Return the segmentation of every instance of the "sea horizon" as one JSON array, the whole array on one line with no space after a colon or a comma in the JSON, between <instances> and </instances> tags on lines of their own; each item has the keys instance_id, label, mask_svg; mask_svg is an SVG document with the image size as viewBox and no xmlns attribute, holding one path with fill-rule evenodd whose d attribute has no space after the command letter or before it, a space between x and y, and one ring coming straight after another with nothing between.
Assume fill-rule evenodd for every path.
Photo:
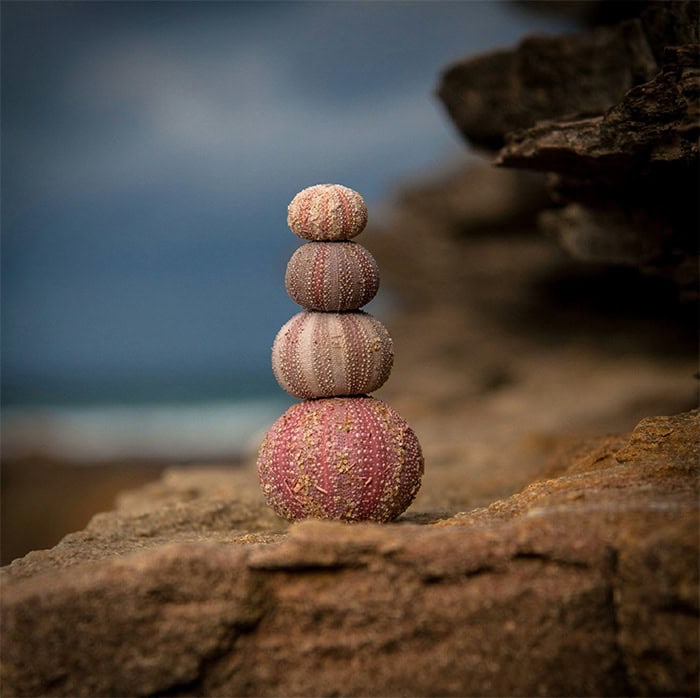
<instances>
[{"instance_id":1,"label":"sea horizon","mask_svg":"<svg viewBox=\"0 0 700 698\"><path fill-rule=\"evenodd\" d=\"M1 417L2 427L2 456L4 460L37 457L88 465L98 465L131 460L184 462L201 461L236 461L251 456L257 449L266 431L294 400L278 390L225 398L200 396L187 399L124 401L109 400L18 403L3 405Z\"/></svg>"}]
</instances>

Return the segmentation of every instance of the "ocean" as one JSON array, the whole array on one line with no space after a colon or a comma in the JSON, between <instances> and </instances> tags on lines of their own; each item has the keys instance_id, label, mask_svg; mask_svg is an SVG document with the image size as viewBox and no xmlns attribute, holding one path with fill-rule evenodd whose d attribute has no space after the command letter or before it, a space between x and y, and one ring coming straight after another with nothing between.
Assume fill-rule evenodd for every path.
<instances>
[{"instance_id":1,"label":"ocean","mask_svg":"<svg viewBox=\"0 0 700 698\"><path fill-rule=\"evenodd\" d=\"M269 395L241 399L174 403L116 404L111 403L15 406L3 408L2 417L2 436L3 458L43 457L87 465L129 460L153 460L177 463L197 461L232 461L248 457L257 450L266 431L291 403L291 397Z\"/></svg>"},{"instance_id":2,"label":"ocean","mask_svg":"<svg viewBox=\"0 0 700 698\"><path fill-rule=\"evenodd\" d=\"M87 370L81 375L71 372L24 376L16 385L6 376L1 418L3 458L42 457L87 464L132 460L154 460L178 463L187 461L238 460L256 450L265 431L293 401L275 382L266 352L245 370L214 366L209 371L164 368L160 371L114 373L97 375Z\"/></svg>"}]
</instances>

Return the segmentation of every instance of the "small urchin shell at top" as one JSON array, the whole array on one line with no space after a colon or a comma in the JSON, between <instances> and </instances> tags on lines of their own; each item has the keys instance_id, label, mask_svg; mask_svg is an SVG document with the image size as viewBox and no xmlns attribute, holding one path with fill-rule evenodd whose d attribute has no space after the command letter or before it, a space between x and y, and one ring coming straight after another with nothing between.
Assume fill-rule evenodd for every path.
<instances>
[{"instance_id":1,"label":"small urchin shell at top","mask_svg":"<svg viewBox=\"0 0 700 698\"><path fill-rule=\"evenodd\" d=\"M326 241L349 240L362 232L366 225L368 214L363 197L357 192L345 186L336 184L318 184L300 191L289 204L287 222L292 232L301 238L314 241Z\"/></svg>"}]
</instances>

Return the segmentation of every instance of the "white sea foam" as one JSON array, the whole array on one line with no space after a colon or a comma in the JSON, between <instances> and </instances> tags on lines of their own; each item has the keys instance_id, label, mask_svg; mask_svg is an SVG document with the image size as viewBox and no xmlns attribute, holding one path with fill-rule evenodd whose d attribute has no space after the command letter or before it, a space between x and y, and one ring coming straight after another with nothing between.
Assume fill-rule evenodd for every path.
<instances>
[{"instance_id":1,"label":"white sea foam","mask_svg":"<svg viewBox=\"0 0 700 698\"><path fill-rule=\"evenodd\" d=\"M40 454L85 463L91 463L125 459L167 459L177 461L204 459L229 459L250 455L258 446L265 431L287 407L281 399L256 398L244 401L189 404L57 406L7 407L2 411L2 449L4 457L20 457Z\"/></svg>"}]
</instances>

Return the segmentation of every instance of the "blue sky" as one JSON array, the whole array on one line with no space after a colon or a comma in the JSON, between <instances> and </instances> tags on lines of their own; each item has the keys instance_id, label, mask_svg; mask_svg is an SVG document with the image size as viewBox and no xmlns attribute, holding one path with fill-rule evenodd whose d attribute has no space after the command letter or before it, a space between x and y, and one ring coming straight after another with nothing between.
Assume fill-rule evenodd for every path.
<instances>
[{"instance_id":1,"label":"blue sky","mask_svg":"<svg viewBox=\"0 0 700 698\"><path fill-rule=\"evenodd\" d=\"M401 182L463 155L466 151L433 94L442 67L461 56L515 43L526 32L558 33L569 26L503 2L431 2L31 2L2 2L2 323L3 399L10 402L55 402L79 400L152 400L218 397L277 390L269 368L269 348L278 329L298 308L286 296L282 278L288 257L300 242L286 228L286 205L297 191L317 182L341 182L362 192L371 210Z\"/></svg>"}]
</instances>

